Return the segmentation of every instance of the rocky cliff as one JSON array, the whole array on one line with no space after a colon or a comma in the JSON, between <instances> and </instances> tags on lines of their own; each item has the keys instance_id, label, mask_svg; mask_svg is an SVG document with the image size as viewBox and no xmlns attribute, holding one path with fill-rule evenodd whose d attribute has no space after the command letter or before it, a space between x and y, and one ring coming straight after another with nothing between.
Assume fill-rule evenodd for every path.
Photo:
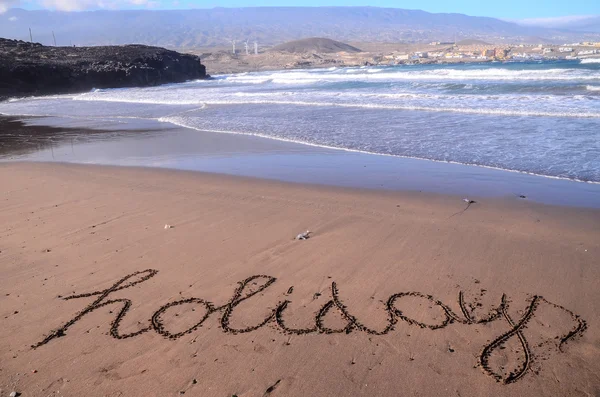
<instances>
[{"instance_id":1,"label":"rocky cliff","mask_svg":"<svg viewBox=\"0 0 600 397\"><path fill-rule=\"evenodd\" d=\"M0 38L0 99L12 96L83 92L96 88L141 87L180 82L207 77L205 66L201 64L199 56L183 54L161 48L138 45L92 47L51 47L38 44Z\"/></svg>"}]
</instances>

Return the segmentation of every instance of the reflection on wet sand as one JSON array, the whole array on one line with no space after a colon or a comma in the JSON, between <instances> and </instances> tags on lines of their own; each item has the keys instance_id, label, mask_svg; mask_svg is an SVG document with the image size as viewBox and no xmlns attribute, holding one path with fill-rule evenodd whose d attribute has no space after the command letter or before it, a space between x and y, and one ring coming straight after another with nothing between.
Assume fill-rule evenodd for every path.
<instances>
[{"instance_id":1,"label":"reflection on wet sand","mask_svg":"<svg viewBox=\"0 0 600 397\"><path fill-rule=\"evenodd\" d=\"M17 158L48 150L53 154L54 148L71 148L72 153L76 144L109 139L113 139L126 133L145 134L152 131L147 129L130 129L123 131L106 130L97 128L66 127L37 124L36 121L43 118L31 117L26 118L7 116L0 116L0 159L10 159Z\"/></svg>"},{"instance_id":2,"label":"reflection on wet sand","mask_svg":"<svg viewBox=\"0 0 600 397\"><path fill-rule=\"evenodd\" d=\"M189 129L151 119L137 119L70 117L0 117L0 161L18 161L57 162L167 168L253 177L292 182L374 189L423 191L467 197L502 196L517 200L524 196L529 200L552 204L591 207L600 207L600 185L562 180L472 166L344 151L280 141L253 136L219 133Z\"/></svg>"}]
</instances>

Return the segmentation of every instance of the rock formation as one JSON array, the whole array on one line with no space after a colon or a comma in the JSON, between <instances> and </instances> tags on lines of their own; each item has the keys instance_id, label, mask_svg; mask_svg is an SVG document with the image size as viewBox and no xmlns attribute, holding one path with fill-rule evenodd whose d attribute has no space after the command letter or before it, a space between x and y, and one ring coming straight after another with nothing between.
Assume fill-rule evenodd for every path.
<instances>
[{"instance_id":1,"label":"rock formation","mask_svg":"<svg viewBox=\"0 0 600 397\"><path fill-rule=\"evenodd\" d=\"M209 77L198 56L179 53L161 48L137 45L89 47L52 47L34 43L0 38L0 99L12 96L83 92L97 88L139 87L181 82Z\"/></svg>"}]
</instances>

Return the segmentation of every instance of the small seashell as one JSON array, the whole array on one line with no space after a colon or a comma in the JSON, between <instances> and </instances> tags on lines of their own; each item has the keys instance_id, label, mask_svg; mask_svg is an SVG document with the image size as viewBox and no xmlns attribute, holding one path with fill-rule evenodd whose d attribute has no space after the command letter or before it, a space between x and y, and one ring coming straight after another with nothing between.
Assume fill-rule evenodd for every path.
<instances>
[{"instance_id":1,"label":"small seashell","mask_svg":"<svg viewBox=\"0 0 600 397\"><path fill-rule=\"evenodd\" d=\"M307 240L310 236L311 233L308 229L306 232L298 234L296 237L296 240Z\"/></svg>"}]
</instances>

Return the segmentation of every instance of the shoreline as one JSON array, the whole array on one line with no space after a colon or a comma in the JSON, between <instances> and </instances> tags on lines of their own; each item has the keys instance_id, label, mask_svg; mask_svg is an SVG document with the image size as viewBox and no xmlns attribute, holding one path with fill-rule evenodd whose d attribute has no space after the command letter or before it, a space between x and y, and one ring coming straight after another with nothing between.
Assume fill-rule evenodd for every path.
<instances>
[{"instance_id":1,"label":"shoreline","mask_svg":"<svg viewBox=\"0 0 600 397\"><path fill-rule=\"evenodd\" d=\"M163 121L159 119L158 122L165 122L179 127L202 132L256 137L259 138L306 146L352 153L358 153L373 156L382 156L403 159L425 161L443 164L451 164L470 167L475 167L504 172L521 174L538 177L580 183L585 183L595 185L600 184L600 181L583 180L565 177L540 174L527 171L495 167L482 164L470 163L465 163L410 156L406 155L390 154L367 151L363 150L317 144L267 135L248 132L227 131L222 130L199 129L168 121Z\"/></svg>"},{"instance_id":2,"label":"shoreline","mask_svg":"<svg viewBox=\"0 0 600 397\"><path fill-rule=\"evenodd\" d=\"M594 59L594 54L588 57L582 56L575 59L568 59L564 56L558 58L541 54L530 53L531 58L513 58L497 59L490 57L485 59L469 58L437 58L397 59L398 53L422 53L448 51L448 46L433 48L429 46L421 48L410 46L401 51L397 48L392 50L393 44L387 44L391 46L387 50L371 51L364 51L357 53L325 53L321 54L277 52L266 51L258 55L247 55L241 54L233 57L229 50L204 48L202 51L189 49L188 53L201 56L213 75L292 70L331 68L381 67L427 65L448 66L499 63L520 63L543 62L549 63L579 61L587 59ZM502 43L496 47L506 47ZM353 43L360 47L360 43ZM535 56L541 56L540 60Z\"/></svg>"},{"instance_id":3,"label":"shoreline","mask_svg":"<svg viewBox=\"0 0 600 397\"><path fill-rule=\"evenodd\" d=\"M227 75L235 75L264 72L314 70L337 68L350 68L373 67L389 68L407 66L421 66L425 65L444 66L469 65L472 64L492 64L496 63L505 64L523 64L540 63L540 62L531 60L497 60L489 59L487 60L453 60L421 61L409 63L404 62L395 64L384 63L363 65L365 64L346 64L332 63L308 65L300 65L292 67L282 67L281 65L257 69L254 69L250 67L237 69L230 71L226 69L220 70L218 69L200 80L213 80L220 76ZM15 98L19 99L33 97L39 98L48 97L59 95L71 95L84 94L91 91L88 90L84 91L58 91L54 93L48 93L36 95L20 96L0 96L0 102L8 101ZM104 88L107 89L144 88L157 87L167 85L188 83L196 81L199 79L191 79L181 82L177 82L165 83L153 86L115 87ZM573 62L576 60L564 59L543 59L541 63L551 63ZM597 59L592 56L587 58L578 58L577 61L581 61L587 59ZM195 52L184 52L184 54L197 55ZM248 66L245 62L240 66Z\"/></svg>"},{"instance_id":4,"label":"shoreline","mask_svg":"<svg viewBox=\"0 0 600 397\"><path fill-rule=\"evenodd\" d=\"M257 69L241 63L233 69L228 69L222 66L220 70L218 65L213 72L212 78L222 75L233 75L246 73L261 72L307 70L338 68L382 67L408 66L423 65L431 65L450 66L468 64L482 64L498 62L494 60L458 60L454 61L448 60L442 61L429 61L425 62L419 61L412 63L405 62L393 64L387 63L346 63L342 64L333 62L319 64L286 66L276 65L264 67ZM501 61L507 63L528 62L527 61L516 60L512 61ZM245 69L243 66L247 66ZM194 54L194 52L189 53Z\"/></svg>"},{"instance_id":5,"label":"shoreline","mask_svg":"<svg viewBox=\"0 0 600 397\"><path fill-rule=\"evenodd\" d=\"M316 182L301 182L282 179L275 179L252 175L232 174L215 171L206 171L191 169L137 165L125 165L48 161L28 161L14 160L12 161L0 161L0 168L4 166L27 167L74 168L88 169L92 172L102 170L111 170L127 172L156 173L165 177L169 175L175 176L179 175L191 178L208 178L213 181L222 180L233 183L261 184L270 185L281 189L322 190L326 192L353 195L392 197L396 195L418 201L423 197L434 200L452 201L460 204L464 202L463 195L459 194L425 190L397 189L392 189L346 185L325 184ZM579 211L588 211L593 214L600 213L600 207L573 206L522 199L517 195L482 194L469 196L478 202L485 201L492 202L494 206L505 208L517 207L521 205L532 208L546 208L550 211L566 210ZM556 178L558 181L588 184L587 182ZM539 175L523 173L514 171L516 173L534 177L544 177ZM466 164L441 162L441 163L472 167ZM412 158L405 159L430 161L426 159ZM504 172L508 170L490 168L494 170ZM370 155L370 153L360 153Z\"/></svg>"},{"instance_id":6,"label":"shoreline","mask_svg":"<svg viewBox=\"0 0 600 397\"><path fill-rule=\"evenodd\" d=\"M600 317L594 305L600 296L596 286L600 271L594 262L600 253L600 210L552 206L524 201L476 197L476 203L467 206L459 197L429 193L386 191L308 185L176 170L110 166L36 163L1 163L0 167L2 239L0 253L3 328L0 332L0 391L35 395L57 391L66 396L87 395L91 386L98 395L175 394L261 396L268 390L288 396L324 395L393 396L401 389L404 393L514 396L575 395L577 390L593 394L600 369ZM514 322L527 322L520 335L511 332L510 321L492 314L498 306ZM313 233L308 241L296 241L293 236L308 229ZM517 336L526 338L527 363Z\"/></svg>"},{"instance_id":7,"label":"shoreline","mask_svg":"<svg viewBox=\"0 0 600 397\"><path fill-rule=\"evenodd\" d=\"M460 196L510 197L517 198L524 194L526 200L559 205L596 208L600 206L600 184L538 175L483 166L373 153L306 144L252 134L236 134L199 130L151 120L121 120L117 123L87 119L58 119L3 117L0 121L30 138L23 140L13 133L6 137L2 162L27 161L77 163L178 169L329 186L340 186L389 191L422 191ZM264 167L265 161L270 163L271 167Z\"/></svg>"}]
</instances>

